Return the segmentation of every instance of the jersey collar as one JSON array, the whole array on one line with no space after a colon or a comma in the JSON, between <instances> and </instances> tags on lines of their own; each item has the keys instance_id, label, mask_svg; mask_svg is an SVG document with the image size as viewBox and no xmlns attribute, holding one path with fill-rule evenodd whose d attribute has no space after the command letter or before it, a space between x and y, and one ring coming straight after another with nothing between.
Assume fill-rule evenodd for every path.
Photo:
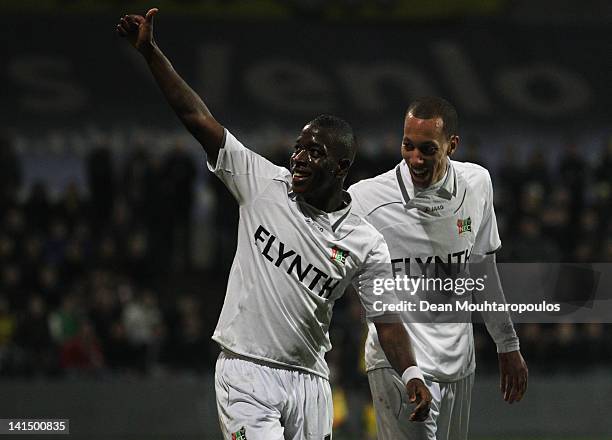
<instances>
[{"instance_id":1,"label":"jersey collar","mask_svg":"<svg viewBox=\"0 0 612 440\"><path fill-rule=\"evenodd\" d=\"M436 196L449 200L457 195L457 176L451 161L448 160L447 170L441 184L436 184L418 193L418 195L431 195L432 190ZM408 167L405 161L401 161L395 168L396 173L396 177L404 205L408 205L411 200L415 198L415 190Z\"/></svg>"},{"instance_id":2,"label":"jersey collar","mask_svg":"<svg viewBox=\"0 0 612 440\"><path fill-rule=\"evenodd\" d=\"M289 193L289 197L298 204L300 210L305 217L310 219L319 225L331 232L336 232L349 215L351 210L352 200L350 195L347 191L343 190L342 195L344 203L344 207L336 211L330 212L323 211L309 204L301 197L290 191Z\"/></svg>"}]
</instances>

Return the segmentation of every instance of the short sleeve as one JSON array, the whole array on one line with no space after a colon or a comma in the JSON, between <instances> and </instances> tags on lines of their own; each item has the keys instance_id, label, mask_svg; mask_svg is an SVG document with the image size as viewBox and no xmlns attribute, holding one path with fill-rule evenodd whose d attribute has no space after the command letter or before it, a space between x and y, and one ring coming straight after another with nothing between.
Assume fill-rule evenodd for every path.
<instances>
[{"instance_id":1,"label":"short sleeve","mask_svg":"<svg viewBox=\"0 0 612 440\"><path fill-rule=\"evenodd\" d=\"M360 216L365 217L367 214L361 202L361 193L355 184L354 184L349 187L347 191L350 195L352 204L351 211Z\"/></svg>"},{"instance_id":2,"label":"short sleeve","mask_svg":"<svg viewBox=\"0 0 612 440\"><path fill-rule=\"evenodd\" d=\"M483 218L476 237L474 247L472 252L478 255L484 255L494 253L501 247L501 241L499 235L494 207L493 200L493 189L491 179L489 173L486 171L485 196Z\"/></svg>"},{"instance_id":3,"label":"short sleeve","mask_svg":"<svg viewBox=\"0 0 612 440\"><path fill-rule=\"evenodd\" d=\"M382 235L379 234L376 238L376 243L368 255L365 261L357 275L353 281L353 284L358 293L362 305L365 311L366 316L369 320L383 316L397 316L397 313L388 311L388 305L393 305L397 304L397 296L394 288L390 289L386 288L385 281L392 281L392 274L388 247Z\"/></svg>"},{"instance_id":4,"label":"short sleeve","mask_svg":"<svg viewBox=\"0 0 612 440\"><path fill-rule=\"evenodd\" d=\"M225 185L236 199L240 205L249 204L275 179L286 177L289 173L287 169L277 166L257 153L247 148L240 142L226 129L225 134L224 146L220 150L215 164L207 163L208 167Z\"/></svg>"}]
</instances>

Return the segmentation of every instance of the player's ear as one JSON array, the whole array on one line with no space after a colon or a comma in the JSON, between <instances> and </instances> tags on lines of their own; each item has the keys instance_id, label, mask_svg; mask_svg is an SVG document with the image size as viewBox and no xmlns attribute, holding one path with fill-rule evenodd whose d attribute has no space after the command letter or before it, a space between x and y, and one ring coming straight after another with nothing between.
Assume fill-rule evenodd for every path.
<instances>
[{"instance_id":1,"label":"player's ear","mask_svg":"<svg viewBox=\"0 0 612 440\"><path fill-rule=\"evenodd\" d=\"M450 156L454 153L458 146L459 142L459 136L457 135L452 135L449 140L449 145L448 156Z\"/></svg>"},{"instance_id":2,"label":"player's ear","mask_svg":"<svg viewBox=\"0 0 612 440\"><path fill-rule=\"evenodd\" d=\"M339 160L335 173L336 177L345 177L348 173L349 169L351 165L351 161L347 158L346 158Z\"/></svg>"}]
</instances>

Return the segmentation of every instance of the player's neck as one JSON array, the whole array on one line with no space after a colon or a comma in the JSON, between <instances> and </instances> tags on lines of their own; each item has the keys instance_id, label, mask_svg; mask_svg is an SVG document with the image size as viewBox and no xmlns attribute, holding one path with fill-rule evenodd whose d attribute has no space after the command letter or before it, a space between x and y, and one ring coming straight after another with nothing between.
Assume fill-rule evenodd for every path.
<instances>
[{"instance_id":1,"label":"player's neck","mask_svg":"<svg viewBox=\"0 0 612 440\"><path fill-rule=\"evenodd\" d=\"M413 181L412 181L415 192L421 192L430 189L434 189L441 186L443 182L447 175L450 165L447 161L447 164L443 172L441 173L426 186L422 186L418 185Z\"/></svg>"},{"instance_id":2,"label":"player's neck","mask_svg":"<svg viewBox=\"0 0 612 440\"><path fill-rule=\"evenodd\" d=\"M323 194L312 194L304 196L304 200L310 205L324 212L333 212L343 208L345 205L343 195L341 189L337 189Z\"/></svg>"},{"instance_id":3,"label":"player's neck","mask_svg":"<svg viewBox=\"0 0 612 440\"><path fill-rule=\"evenodd\" d=\"M413 185L416 192L421 192L436 186L438 184L442 181L443 176L441 176L435 181L430 182L428 185L423 186L416 184L413 180Z\"/></svg>"}]
</instances>

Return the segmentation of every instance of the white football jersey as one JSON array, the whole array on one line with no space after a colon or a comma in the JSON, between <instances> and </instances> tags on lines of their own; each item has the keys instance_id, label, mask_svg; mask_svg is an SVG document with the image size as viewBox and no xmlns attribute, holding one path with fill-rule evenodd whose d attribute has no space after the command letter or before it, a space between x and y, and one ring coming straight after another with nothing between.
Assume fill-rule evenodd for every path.
<instances>
[{"instance_id":1,"label":"white football jersey","mask_svg":"<svg viewBox=\"0 0 612 440\"><path fill-rule=\"evenodd\" d=\"M220 151L215 166L209 163L209 169L219 177L238 201L240 214L237 249L230 272L224 304L212 338L223 347L236 354L310 372L328 379L329 371L323 355L331 349L328 331L334 303L351 283L361 290L360 298L369 319L382 315L372 304L381 298L368 293L374 278L389 277L389 252L382 235L371 225L353 212L349 194L344 192L346 208L330 213L323 212L309 205L291 191L291 175L287 169L275 165L244 146L226 129L224 146Z\"/></svg>"},{"instance_id":2,"label":"white football jersey","mask_svg":"<svg viewBox=\"0 0 612 440\"><path fill-rule=\"evenodd\" d=\"M481 166L449 160L446 173L441 181L424 190L415 192L407 165L404 161L388 172L352 185L349 189L355 210L382 233L389 247L394 275L415 277L441 273L451 276L464 272L467 260L472 253L482 255L494 252L501 246L493 205L492 183L488 171ZM411 337L417 362L427 378L442 382L456 381L472 373L475 365L472 325L468 320L450 323L425 323L409 317L411 312L405 311L402 318ZM366 366L368 370L390 366L379 344L374 326L370 324L366 347Z\"/></svg>"}]
</instances>

